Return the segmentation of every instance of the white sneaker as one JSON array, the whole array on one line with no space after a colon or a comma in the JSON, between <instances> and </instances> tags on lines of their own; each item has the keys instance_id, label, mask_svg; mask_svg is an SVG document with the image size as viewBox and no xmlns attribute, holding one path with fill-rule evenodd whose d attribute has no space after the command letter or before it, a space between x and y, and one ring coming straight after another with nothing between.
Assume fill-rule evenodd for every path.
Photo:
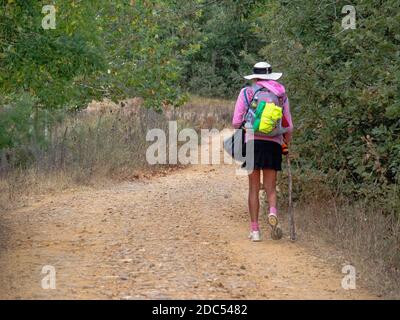
<instances>
[{"instance_id":1,"label":"white sneaker","mask_svg":"<svg viewBox=\"0 0 400 320\"><path fill-rule=\"evenodd\" d=\"M261 241L261 236L260 231L251 231L249 235L249 239L254 242L257 242Z\"/></svg>"},{"instance_id":2,"label":"white sneaker","mask_svg":"<svg viewBox=\"0 0 400 320\"><path fill-rule=\"evenodd\" d=\"M268 222L272 228L275 228L278 224L278 219L276 214L274 213L269 213L268 216Z\"/></svg>"}]
</instances>

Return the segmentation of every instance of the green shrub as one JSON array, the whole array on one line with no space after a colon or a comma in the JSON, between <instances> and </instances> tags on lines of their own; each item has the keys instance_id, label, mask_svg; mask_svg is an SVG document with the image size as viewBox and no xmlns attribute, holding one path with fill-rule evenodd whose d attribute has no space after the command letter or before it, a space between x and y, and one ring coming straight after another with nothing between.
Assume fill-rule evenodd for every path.
<instances>
[{"instance_id":1,"label":"green shrub","mask_svg":"<svg viewBox=\"0 0 400 320\"><path fill-rule=\"evenodd\" d=\"M341 192L359 199L367 197L373 202L378 201L384 205L391 201L391 197L399 198L393 193L399 183L400 155L400 93L398 86L400 75L399 53L400 43L398 36L400 29L400 4L396 1L361 1L355 5L357 16L357 28L353 30L343 30L341 26L342 17L341 10L346 3L342 1L316 1L272 1L266 6L259 8L260 31L259 35L269 43L260 51L265 59L273 64L275 70L281 70L285 73L282 79L288 89L296 130L293 150L299 154L299 166L315 168L325 174L332 172L345 176L341 184ZM398 205L387 207L392 212L400 212ZM268 25L261 22L269 21Z\"/></svg>"}]
</instances>

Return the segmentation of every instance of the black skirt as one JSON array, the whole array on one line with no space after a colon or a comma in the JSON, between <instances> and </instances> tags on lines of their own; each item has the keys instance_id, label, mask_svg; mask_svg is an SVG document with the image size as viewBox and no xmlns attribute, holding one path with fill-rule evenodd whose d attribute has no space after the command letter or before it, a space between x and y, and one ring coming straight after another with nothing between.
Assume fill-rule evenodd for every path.
<instances>
[{"instance_id":1,"label":"black skirt","mask_svg":"<svg viewBox=\"0 0 400 320\"><path fill-rule=\"evenodd\" d=\"M272 169L277 171L281 171L282 169L281 165L282 161L282 149L280 144L272 141L260 140L250 140L246 143L253 143L254 147L253 159L251 159L252 153L247 151L246 156L246 160L243 164L242 167L248 170L253 170Z\"/></svg>"}]
</instances>

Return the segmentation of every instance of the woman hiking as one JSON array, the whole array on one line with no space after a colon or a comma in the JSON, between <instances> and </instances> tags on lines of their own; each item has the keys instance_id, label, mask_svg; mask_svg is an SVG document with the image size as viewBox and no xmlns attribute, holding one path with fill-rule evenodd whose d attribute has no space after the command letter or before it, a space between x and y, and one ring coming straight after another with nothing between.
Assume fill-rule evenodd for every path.
<instances>
[{"instance_id":1,"label":"woman hiking","mask_svg":"<svg viewBox=\"0 0 400 320\"><path fill-rule=\"evenodd\" d=\"M262 133L255 130L246 130L245 143L253 142L254 148L254 156L253 161L246 161L249 165L244 164L249 172L249 187L248 202L251 225L251 229L249 238L253 241L261 241L261 237L259 225L259 197L261 170L263 178L263 186L266 192L269 206L268 223L274 228L278 225L276 185L277 172L281 171L282 153L283 148L286 148L291 139L291 134L293 126L288 99L283 85L276 81L282 76L282 73L273 73L271 65L266 62L259 62L254 65L253 74L243 77L248 80L252 80L252 86L244 88L240 92L236 102L232 123L235 129L241 128L248 118L250 108L257 105L259 92L262 92L274 98L275 104L279 104L281 108L281 126L280 130L275 130L268 135ZM271 102L266 97L267 103ZM248 153L246 159L250 156Z\"/></svg>"}]
</instances>

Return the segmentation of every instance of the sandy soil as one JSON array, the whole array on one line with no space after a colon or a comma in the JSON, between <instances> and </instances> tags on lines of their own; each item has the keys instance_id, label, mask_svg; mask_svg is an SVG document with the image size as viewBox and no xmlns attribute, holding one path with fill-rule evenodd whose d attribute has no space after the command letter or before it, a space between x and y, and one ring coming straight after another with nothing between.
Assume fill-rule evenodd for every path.
<instances>
[{"instance_id":1,"label":"sandy soil","mask_svg":"<svg viewBox=\"0 0 400 320\"><path fill-rule=\"evenodd\" d=\"M0 270L0 299L179 299L183 298L212 299L373 299L377 298L358 285L356 290L344 290L341 286L342 275L340 261L333 263L313 253L299 234L299 240L293 244L285 237L278 241L271 240L265 217L262 217L263 242L253 243L248 240L247 195L247 177L235 175L235 165L204 166L196 165L164 176L112 185L107 188L71 191L54 196L49 196L28 206L2 214L0 221ZM44 265L54 266L56 270L56 290L43 289L41 283L44 276L41 272ZM297 219L301 219L301 213L296 212Z\"/></svg>"}]
</instances>

